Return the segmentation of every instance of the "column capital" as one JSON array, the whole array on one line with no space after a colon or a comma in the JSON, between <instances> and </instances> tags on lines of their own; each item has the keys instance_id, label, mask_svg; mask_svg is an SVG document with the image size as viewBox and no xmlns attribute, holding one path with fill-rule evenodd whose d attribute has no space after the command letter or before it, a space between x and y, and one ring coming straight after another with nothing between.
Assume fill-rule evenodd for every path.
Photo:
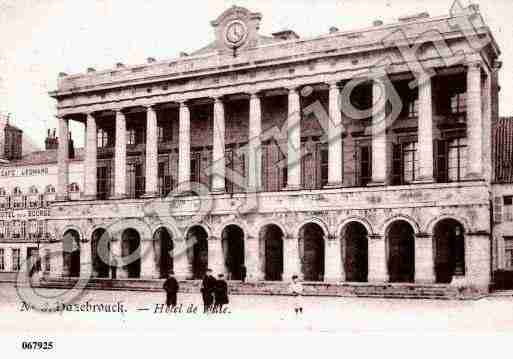
<instances>
[{"instance_id":1,"label":"column capital","mask_svg":"<svg viewBox=\"0 0 513 359\"><path fill-rule=\"evenodd\" d=\"M149 110L156 110L156 108L158 104L156 103L148 103L140 106L144 108L148 111Z\"/></svg>"},{"instance_id":2,"label":"column capital","mask_svg":"<svg viewBox=\"0 0 513 359\"><path fill-rule=\"evenodd\" d=\"M331 80L327 82L327 86L328 85L330 90L340 89L340 81L336 80Z\"/></svg>"},{"instance_id":3,"label":"column capital","mask_svg":"<svg viewBox=\"0 0 513 359\"><path fill-rule=\"evenodd\" d=\"M186 108L184 107L189 108L190 106L190 104L188 99L180 99L182 100L177 100L176 102L180 108Z\"/></svg>"},{"instance_id":4,"label":"column capital","mask_svg":"<svg viewBox=\"0 0 513 359\"><path fill-rule=\"evenodd\" d=\"M215 103L220 104L224 104L224 100L223 95L216 95L218 96L213 96L212 98L214 102Z\"/></svg>"},{"instance_id":5,"label":"column capital","mask_svg":"<svg viewBox=\"0 0 513 359\"><path fill-rule=\"evenodd\" d=\"M298 93L300 89L300 87L296 85L292 85L290 86L286 86L285 89L290 93L288 94L293 93Z\"/></svg>"},{"instance_id":6,"label":"column capital","mask_svg":"<svg viewBox=\"0 0 513 359\"><path fill-rule=\"evenodd\" d=\"M470 61L466 64L469 70L482 70L480 69L484 66L483 65L481 61Z\"/></svg>"},{"instance_id":7,"label":"column capital","mask_svg":"<svg viewBox=\"0 0 513 359\"><path fill-rule=\"evenodd\" d=\"M261 90L257 90L253 91L248 91L248 95L250 99L260 99L262 97L262 93Z\"/></svg>"}]
</instances>

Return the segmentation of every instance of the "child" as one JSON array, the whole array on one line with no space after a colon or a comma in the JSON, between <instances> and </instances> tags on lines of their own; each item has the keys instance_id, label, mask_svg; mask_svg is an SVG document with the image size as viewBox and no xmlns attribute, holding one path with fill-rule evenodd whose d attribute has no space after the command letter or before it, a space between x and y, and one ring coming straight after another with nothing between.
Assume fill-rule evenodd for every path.
<instances>
[{"instance_id":1,"label":"child","mask_svg":"<svg viewBox=\"0 0 513 359\"><path fill-rule=\"evenodd\" d=\"M302 314L303 312L302 296L303 292L303 286L299 281L299 279L297 275L293 275L292 278L292 282L289 287L289 289L290 293L294 296L295 300L294 301L294 310L296 314Z\"/></svg>"}]
</instances>

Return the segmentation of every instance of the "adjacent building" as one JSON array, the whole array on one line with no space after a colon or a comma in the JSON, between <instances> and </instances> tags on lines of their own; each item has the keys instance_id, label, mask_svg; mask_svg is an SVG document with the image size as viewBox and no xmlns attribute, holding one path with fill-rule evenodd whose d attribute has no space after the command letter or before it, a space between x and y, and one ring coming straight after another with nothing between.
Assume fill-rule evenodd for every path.
<instances>
[{"instance_id":1,"label":"adjacent building","mask_svg":"<svg viewBox=\"0 0 513 359\"><path fill-rule=\"evenodd\" d=\"M56 174L56 202L50 206L50 224L55 230L55 241L46 247L63 255L52 258L51 276L74 277L91 273L95 277L110 277L109 267L96 250L100 239L108 234L110 248L116 256L135 256L118 271L118 278L163 278L171 269L182 279L199 279L207 266L236 280L246 271L248 281L287 281L295 273L308 282L438 284L486 292L491 281L492 259L490 188L493 178L491 142L492 124L498 120L498 76L500 51L476 4L461 9L456 3L448 16L432 17L426 13L404 17L389 25L377 20L368 29L342 31L332 27L326 34L306 39L289 30L263 36L258 29L263 15L238 7L230 8L211 23L216 41L195 52L162 62L150 57L147 63L131 67L120 64L102 72L91 68L85 74L60 74L57 89L50 95L56 99L60 138L67 138L70 120L84 123L86 130L82 192L78 199L70 192L74 169L67 144L58 147ZM71 244L77 251L65 251Z\"/></svg>"}]
</instances>

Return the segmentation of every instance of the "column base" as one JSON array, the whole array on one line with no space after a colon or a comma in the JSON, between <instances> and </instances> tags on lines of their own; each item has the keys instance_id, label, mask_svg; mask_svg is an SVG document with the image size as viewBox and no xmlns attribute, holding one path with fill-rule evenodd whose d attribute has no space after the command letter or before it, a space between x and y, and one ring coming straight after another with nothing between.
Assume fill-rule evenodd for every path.
<instances>
[{"instance_id":1,"label":"column base","mask_svg":"<svg viewBox=\"0 0 513 359\"><path fill-rule=\"evenodd\" d=\"M335 189L344 187L344 183L342 182L338 182L334 183L329 183L322 188L326 189Z\"/></svg>"},{"instance_id":2,"label":"column base","mask_svg":"<svg viewBox=\"0 0 513 359\"><path fill-rule=\"evenodd\" d=\"M304 189L299 185L289 185L282 189L285 191L298 191Z\"/></svg>"},{"instance_id":3,"label":"column base","mask_svg":"<svg viewBox=\"0 0 513 359\"><path fill-rule=\"evenodd\" d=\"M142 195L140 198L145 199L147 199L159 197L159 193L155 191L156 192L148 192Z\"/></svg>"},{"instance_id":4,"label":"column base","mask_svg":"<svg viewBox=\"0 0 513 359\"><path fill-rule=\"evenodd\" d=\"M484 181L483 176L482 174L474 173L469 173L465 176L464 180L467 181Z\"/></svg>"},{"instance_id":5,"label":"column base","mask_svg":"<svg viewBox=\"0 0 513 359\"><path fill-rule=\"evenodd\" d=\"M86 201L92 201L97 199L97 195L95 193L94 195L88 194L83 194L80 199Z\"/></svg>"},{"instance_id":6,"label":"column base","mask_svg":"<svg viewBox=\"0 0 513 359\"><path fill-rule=\"evenodd\" d=\"M423 178L416 180L411 183L415 184L430 184L435 183L435 182L434 178L430 177L432 178Z\"/></svg>"},{"instance_id":7,"label":"column base","mask_svg":"<svg viewBox=\"0 0 513 359\"><path fill-rule=\"evenodd\" d=\"M386 182L384 181L372 181L367 184L367 187L379 187L386 186Z\"/></svg>"},{"instance_id":8,"label":"column base","mask_svg":"<svg viewBox=\"0 0 513 359\"><path fill-rule=\"evenodd\" d=\"M124 194L117 194L112 196L111 197L110 195L109 200L118 200L127 199L128 197L128 195Z\"/></svg>"},{"instance_id":9,"label":"column base","mask_svg":"<svg viewBox=\"0 0 513 359\"><path fill-rule=\"evenodd\" d=\"M218 188L216 189L212 189L210 192L210 194L226 194L226 192L225 188Z\"/></svg>"}]
</instances>

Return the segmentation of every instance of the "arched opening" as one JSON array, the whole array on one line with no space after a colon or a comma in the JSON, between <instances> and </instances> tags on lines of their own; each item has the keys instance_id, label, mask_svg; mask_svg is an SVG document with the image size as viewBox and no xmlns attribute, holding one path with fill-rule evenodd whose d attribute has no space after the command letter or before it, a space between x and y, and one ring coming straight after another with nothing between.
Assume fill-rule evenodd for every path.
<instances>
[{"instance_id":1,"label":"arched opening","mask_svg":"<svg viewBox=\"0 0 513 359\"><path fill-rule=\"evenodd\" d=\"M94 231L92 235L91 242L91 252L93 275L98 278L109 278L110 260L110 238L106 230L102 228L99 228Z\"/></svg>"},{"instance_id":2,"label":"arched opening","mask_svg":"<svg viewBox=\"0 0 513 359\"><path fill-rule=\"evenodd\" d=\"M301 265L304 281L323 281L325 266L324 231L318 224L312 223L307 223L301 229L299 235L299 245Z\"/></svg>"},{"instance_id":3,"label":"arched opening","mask_svg":"<svg viewBox=\"0 0 513 359\"><path fill-rule=\"evenodd\" d=\"M122 270L124 271L125 277L130 278L139 278L141 273L141 250L140 246L141 242L139 233L135 230L130 228L124 231L122 236L121 253L124 260Z\"/></svg>"},{"instance_id":4,"label":"arched opening","mask_svg":"<svg viewBox=\"0 0 513 359\"><path fill-rule=\"evenodd\" d=\"M224 255L226 271L230 280L242 280L243 268L245 264L244 233L242 229L235 225L229 225L222 231L222 246Z\"/></svg>"},{"instance_id":5,"label":"arched opening","mask_svg":"<svg viewBox=\"0 0 513 359\"><path fill-rule=\"evenodd\" d=\"M192 273L193 279L201 279L205 274L208 267L208 235L204 228L200 226L194 226L188 231L187 236L187 241L189 245L187 247L187 251L189 262L192 267Z\"/></svg>"},{"instance_id":6,"label":"arched opening","mask_svg":"<svg viewBox=\"0 0 513 359\"><path fill-rule=\"evenodd\" d=\"M436 283L451 283L454 276L461 276L465 275L465 250L464 229L460 222L453 219L446 219L441 221L435 226L434 230L435 264Z\"/></svg>"},{"instance_id":7,"label":"arched opening","mask_svg":"<svg viewBox=\"0 0 513 359\"><path fill-rule=\"evenodd\" d=\"M414 282L415 268L415 243L414 230L408 222L401 220L399 220L391 224L387 232L388 258L388 265L389 281L393 283L410 283Z\"/></svg>"},{"instance_id":8,"label":"arched opening","mask_svg":"<svg viewBox=\"0 0 513 359\"><path fill-rule=\"evenodd\" d=\"M78 232L74 230L68 230L64 235L62 240L63 252L63 275L66 277L80 277L80 236Z\"/></svg>"},{"instance_id":9,"label":"arched opening","mask_svg":"<svg viewBox=\"0 0 513 359\"><path fill-rule=\"evenodd\" d=\"M160 228L154 233L153 244L154 250L157 267L159 271L160 278L167 278L170 272L174 271L173 253L174 245L171 234L169 232L166 228Z\"/></svg>"},{"instance_id":10,"label":"arched opening","mask_svg":"<svg viewBox=\"0 0 513 359\"><path fill-rule=\"evenodd\" d=\"M351 282L368 282L368 232L364 225L358 222L351 222L345 226L342 232L342 244L345 272L346 281Z\"/></svg>"},{"instance_id":11,"label":"arched opening","mask_svg":"<svg viewBox=\"0 0 513 359\"><path fill-rule=\"evenodd\" d=\"M281 281L283 274L283 233L279 226L272 224L263 227L259 234L259 241L261 257L264 257L263 266L263 271L265 276L265 280L270 281Z\"/></svg>"}]
</instances>

